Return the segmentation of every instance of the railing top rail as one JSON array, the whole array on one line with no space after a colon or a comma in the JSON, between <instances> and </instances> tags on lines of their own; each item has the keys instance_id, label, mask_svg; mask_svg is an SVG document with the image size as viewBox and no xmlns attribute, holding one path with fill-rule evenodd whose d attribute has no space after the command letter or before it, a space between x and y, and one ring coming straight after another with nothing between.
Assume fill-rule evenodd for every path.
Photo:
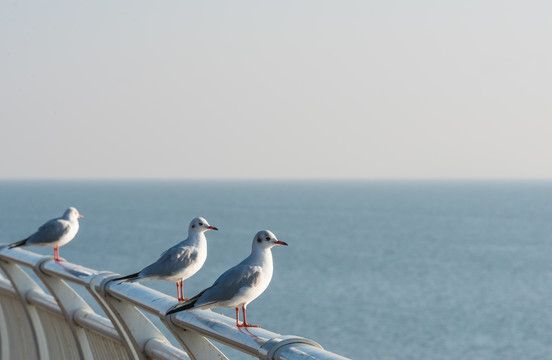
<instances>
[{"instance_id":1,"label":"railing top rail","mask_svg":"<svg viewBox=\"0 0 552 360\"><path fill-rule=\"evenodd\" d=\"M323 350L321 346L311 340L296 336L281 335L262 328L239 328L235 326L235 320L209 310L184 311L165 317L166 312L178 302L175 298L139 284L123 284L115 286L112 280L117 274L105 271L99 271L68 262L56 262L51 256L42 256L26 250L18 248L8 250L6 246L0 246L0 260L14 263L37 270L54 277L85 287L95 286L98 291L133 305L139 309L148 312L177 327L186 330L192 330L206 337L237 349L250 355L264 359L286 359L303 358L305 353L312 355L311 359L326 359L330 360L347 359L336 354Z\"/></svg>"}]
</instances>

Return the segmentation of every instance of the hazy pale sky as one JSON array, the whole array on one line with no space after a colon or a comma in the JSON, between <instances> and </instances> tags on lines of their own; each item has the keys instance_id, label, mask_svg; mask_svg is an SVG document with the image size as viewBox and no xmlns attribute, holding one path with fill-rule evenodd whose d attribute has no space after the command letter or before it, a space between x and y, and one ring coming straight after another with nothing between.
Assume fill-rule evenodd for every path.
<instances>
[{"instance_id":1,"label":"hazy pale sky","mask_svg":"<svg viewBox=\"0 0 552 360\"><path fill-rule=\"evenodd\" d=\"M552 178L552 1L517 0L325 1L5 1L0 2L0 178Z\"/></svg>"}]
</instances>

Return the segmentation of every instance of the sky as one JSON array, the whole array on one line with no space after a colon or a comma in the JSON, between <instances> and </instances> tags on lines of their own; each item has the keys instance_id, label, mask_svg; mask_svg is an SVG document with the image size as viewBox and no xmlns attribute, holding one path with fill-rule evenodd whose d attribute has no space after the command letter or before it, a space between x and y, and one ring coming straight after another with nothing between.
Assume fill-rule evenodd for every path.
<instances>
[{"instance_id":1,"label":"sky","mask_svg":"<svg viewBox=\"0 0 552 360\"><path fill-rule=\"evenodd\" d=\"M266 179L501 179L552 179L552 89L551 2L530 0L498 1L477 0L301 1L23 1L3 0L0 9L0 179L86 178L97 179Z\"/></svg>"}]
</instances>

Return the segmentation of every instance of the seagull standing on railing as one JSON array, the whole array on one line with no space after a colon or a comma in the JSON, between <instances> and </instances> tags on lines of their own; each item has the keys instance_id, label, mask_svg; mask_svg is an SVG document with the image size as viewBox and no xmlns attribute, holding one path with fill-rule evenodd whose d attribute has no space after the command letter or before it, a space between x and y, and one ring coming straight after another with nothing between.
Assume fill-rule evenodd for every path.
<instances>
[{"instance_id":1,"label":"seagull standing on railing","mask_svg":"<svg viewBox=\"0 0 552 360\"><path fill-rule=\"evenodd\" d=\"M259 327L246 322L246 308L248 304L262 294L269 284L273 274L273 264L271 248L276 245L287 245L287 243L278 240L272 232L267 230L262 230L257 233L253 239L252 250L251 254L239 264L231 268L222 274L215 282L212 286L204 290L186 302L177 305L166 313L168 315L181 311L191 309L207 309L217 307L235 308L236 312L236 323L237 327ZM239 308L241 307L243 314L243 323L239 324Z\"/></svg>"},{"instance_id":2,"label":"seagull standing on railing","mask_svg":"<svg viewBox=\"0 0 552 360\"><path fill-rule=\"evenodd\" d=\"M64 213L62 217L52 219L44 224L33 234L27 238L9 245L8 247L11 248L23 246L43 246L54 247L54 257L55 261L60 261L59 256L59 247L69 243L76 235L79 229L79 223L78 219L83 217L76 208L70 206Z\"/></svg>"},{"instance_id":3,"label":"seagull standing on railing","mask_svg":"<svg viewBox=\"0 0 552 360\"><path fill-rule=\"evenodd\" d=\"M114 281L123 280L121 283L130 282L137 282L153 280L162 280L176 282L178 301L185 301L183 293L183 281L196 273L203 265L207 256L207 244L204 232L208 230L219 230L215 227L211 226L203 217L193 218L189 226L188 238L162 253L160 257L157 261L138 272L130 275L114 279Z\"/></svg>"}]
</instances>

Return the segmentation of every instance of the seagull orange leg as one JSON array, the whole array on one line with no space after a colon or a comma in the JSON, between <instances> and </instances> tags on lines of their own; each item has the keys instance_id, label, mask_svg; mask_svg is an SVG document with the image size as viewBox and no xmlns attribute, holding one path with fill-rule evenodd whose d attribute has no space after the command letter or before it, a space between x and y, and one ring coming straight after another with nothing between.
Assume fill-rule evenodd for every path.
<instances>
[{"instance_id":1,"label":"seagull orange leg","mask_svg":"<svg viewBox=\"0 0 552 360\"><path fill-rule=\"evenodd\" d=\"M54 260L56 261L60 261L59 256L59 250L58 246L55 246L54 251Z\"/></svg>"},{"instance_id":2,"label":"seagull orange leg","mask_svg":"<svg viewBox=\"0 0 552 360\"><path fill-rule=\"evenodd\" d=\"M236 323L237 327L241 327L242 326L239 322L239 309L238 307L234 308L236 309Z\"/></svg>"},{"instance_id":3,"label":"seagull orange leg","mask_svg":"<svg viewBox=\"0 0 552 360\"><path fill-rule=\"evenodd\" d=\"M242 325L240 326L247 327L258 327L260 326L249 324L246 321L246 308L244 305L242 308L243 316L244 320Z\"/></svg>"},{"instance_id":4,"label":"seagull orange leg","mask_svg":"<svg viewBox=\"0 0 552 360\"><path fill-rule=\"evenodd\" d=\"M177 280L176 284L177 290L177 294L178 300L179 302L183 300L182 299L180 293L180 284Z\"/></svg>"}]
</instances>

